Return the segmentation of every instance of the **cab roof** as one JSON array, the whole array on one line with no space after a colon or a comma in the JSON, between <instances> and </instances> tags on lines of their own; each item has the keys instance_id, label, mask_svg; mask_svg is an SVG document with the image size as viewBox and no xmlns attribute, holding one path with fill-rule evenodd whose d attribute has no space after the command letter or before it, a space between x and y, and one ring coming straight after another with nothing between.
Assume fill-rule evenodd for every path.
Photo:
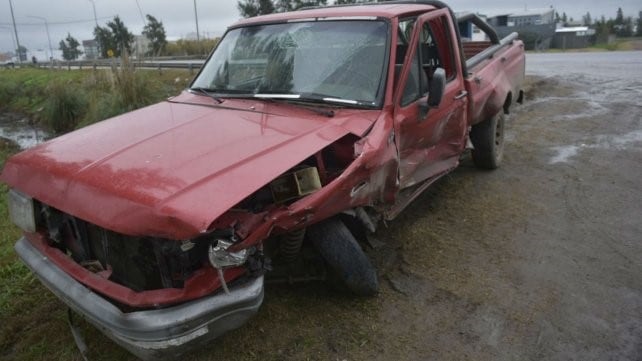
<instances>
[{"instance_id":1,"label":"cab roof","mask_svg":"<svg viewBox=\"0 0 642 361\"><path fill-rule=\"evenodd\" d=\"M272 14L243 19L230 26L230 28L234 28L256 24L273 23L285 22L291 20L315 18L370 17L393 18L403 14L417 12L434 10L435 6L420 4L395 4L377 3L375 4L362 5L358 4L347 6L336 6L313 8L289 12Z\"/></svg>"}]
</instances>

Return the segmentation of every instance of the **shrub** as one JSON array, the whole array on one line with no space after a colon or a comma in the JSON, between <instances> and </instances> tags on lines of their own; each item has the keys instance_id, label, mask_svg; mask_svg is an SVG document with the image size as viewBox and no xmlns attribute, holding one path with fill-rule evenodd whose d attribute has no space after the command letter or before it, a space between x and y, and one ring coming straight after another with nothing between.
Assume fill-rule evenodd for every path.
<instances>
[{"instance_id":1,"label":"shrub","mask_svg":"<svg viewBox=\"0 0 642 361\"><path fill-rule=\"evenodd\" d=\"M69 131L75 128L84 114L86 106L86 100L82 92L73 84L69 82L55 82L47 88L49 96L45 104L43 116L47 126L50 130L57 134L61 134Z\"/></svg>"}]
</instances>

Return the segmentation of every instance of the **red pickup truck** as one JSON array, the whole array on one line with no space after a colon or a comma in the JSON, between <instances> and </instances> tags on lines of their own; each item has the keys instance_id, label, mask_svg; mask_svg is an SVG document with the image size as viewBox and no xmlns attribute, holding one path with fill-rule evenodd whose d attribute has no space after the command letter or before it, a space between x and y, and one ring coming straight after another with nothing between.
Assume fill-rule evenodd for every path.
<instances>
[{"instance_id":1,"label":"red pickup truck","mask_svg":"<svg viewBox=\"0 0 642 361\"><path fill-rule=\"evenodd\" d=\"M166 101L82 128L11 157L6 163L0 179L10 185L9 200L11 219L25 232L14 248L22 259L54 294L119 344L143 359L175 355L239 326L256 313L263 300L264 279L309 280L331 275L356 295L371 295L378 291L377 274L357 241L366 232L374 232L380 220L391 220L435 180L457 167L462 153L471 148L474 163L481 168L497 168L502 157L505 118L514 102L521 101L525 66L523 45L514 34L502 39L474 14L457 18L447 6L437 1L400 1L366 5L323 7L242 20L231 26L187 90ZM466 39L473 25L485 34L483 42Z\"/></svg>"}]
</instances>

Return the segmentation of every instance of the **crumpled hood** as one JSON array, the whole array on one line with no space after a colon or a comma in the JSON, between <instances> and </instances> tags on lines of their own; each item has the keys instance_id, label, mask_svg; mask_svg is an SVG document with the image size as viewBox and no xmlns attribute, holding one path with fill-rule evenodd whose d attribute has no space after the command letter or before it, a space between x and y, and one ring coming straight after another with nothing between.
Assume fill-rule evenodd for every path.
<instances>
[{"instance_id":1,"label":"crumpled hood","mask_svg":"<svg viewBox=\"0 0 642 361\"><path fill-rule=\"evenodd\" d=\"M335 117L330 118L291 105L250 100L228 100L219 106L207 97L184 93L177 98L116 117L62 136L23 152L9 159L5 165L0 179L15 188L47 204L102 227L130 235L147 235L178 239L186 239L204 231L220 215L258 189L303 160L348 133L363 135L378 115L379 111L338 110Z\"/></svg>"}]
</instances>

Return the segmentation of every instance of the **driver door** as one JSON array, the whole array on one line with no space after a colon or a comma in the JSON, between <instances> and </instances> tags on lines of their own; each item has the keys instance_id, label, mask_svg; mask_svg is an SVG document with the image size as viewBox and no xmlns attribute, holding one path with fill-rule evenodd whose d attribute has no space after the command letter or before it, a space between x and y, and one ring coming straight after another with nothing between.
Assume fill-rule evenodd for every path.
<instances>
[{"instance_id":1,"label":"driver door","mask_svg":"<svg viewBox=\"0 0 642 361\"><path fill-rule=\"evenodd\" d=\"M399 178L401 188L409 187L439 175L458 165L459 156L464 149L467 126L467 100L460 61L455 59L456 43L452 36L454 28L446 8L420 16L414 24L397 91L395 111L395 137L400 157ZM429 85L436 68L444 68L446 75L446 84L440 105L428 109Z\"/></svg>"}]
</instances>

